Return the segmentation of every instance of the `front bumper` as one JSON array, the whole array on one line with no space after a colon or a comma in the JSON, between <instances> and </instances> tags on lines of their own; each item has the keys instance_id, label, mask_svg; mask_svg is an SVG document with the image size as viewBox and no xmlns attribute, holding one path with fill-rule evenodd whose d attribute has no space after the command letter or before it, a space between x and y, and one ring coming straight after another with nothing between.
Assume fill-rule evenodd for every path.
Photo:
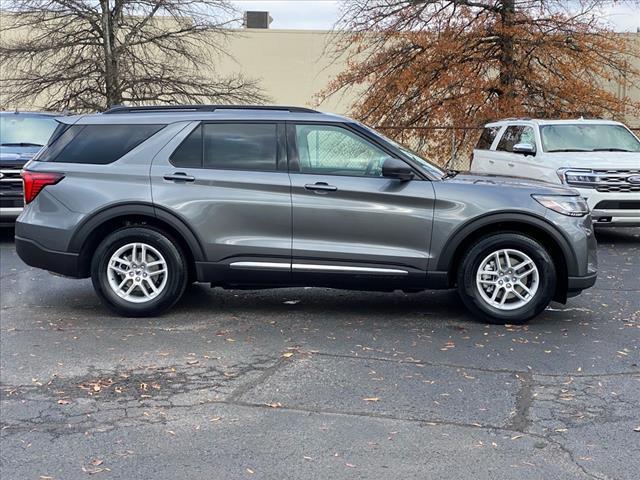
<instances>
[{"instance_id":1,"label":"front bumper","mask_svg":"<svg viewBox=\"0 0 640 480\"><path fill-rule=\"evenodd\" d=\"M22 211L24 207L0 207L0 224L13 224Z\"/></svg>"},{"instance_id":2,"label":"front bumper","mask_svg":"<svg viewBox=\"0 0 640 480\"><path fill-rule=\"evenodd\" d=\"M596 283L597 277L597 272L593 272L585 276L577 277L568 277L567 289L569 296L573 296L570 294L577 294L584 290L592 287Z\"/></svg>"},{"instance_id":3,"label":"front bumper","mask_svg":"<svg viewBox=\"0 0 640 480\"><path fill-rule=\"evenodd\" d=\"M635 227L640 226L640 192L600 192L595 189L587 189L581 188L577 191L586 199L591 211L594 226L599 228L608 226L615 227Z\"/></svg>"},{"instance_id":4,"label":"front bumper","mask_svg":"<svg viewBox=\"0 0 640 480\"><path fill-rule=\"evenodd\" d=\"M15 238L15 245L17 254L27 265L45 270L65 276L80 278L80 270L79 254L75 253L63 252L46 249L35 241L17 236Z\"/></svg>"}]
</instances>

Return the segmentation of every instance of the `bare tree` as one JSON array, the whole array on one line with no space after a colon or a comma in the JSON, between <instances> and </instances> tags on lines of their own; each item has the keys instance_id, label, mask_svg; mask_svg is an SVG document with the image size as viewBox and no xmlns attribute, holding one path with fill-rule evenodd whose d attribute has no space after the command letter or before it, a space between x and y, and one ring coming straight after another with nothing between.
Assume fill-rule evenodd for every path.
<instances>
[{"instance_id":1,"label":"bare tree","mask_svg":"<svg viewBox=\"0 0 640 480\"><path fill-rule=\"evenodd\" d=\"M608 81L620 81L631 85L640 83L640 70L632 65L640 55L638 45L631 36L615 33L602 22L598 9L612 2L607 0L385 0L350 0L345 6L338 28L348 33L336 36L340 43L337 52L348 56L348 66L321 95L320 99L356 86L360 94L353 107L353 115L373 125L392 125L401 128L389 130L390 135L400 137L406 127L414 128L411 141L423 146L430 145L432 152L447 152L452 148L451 131L432 127L474 127L496 118L516 116L573 117L580 115L622 117L626 114L640 114L640 103L619 97L607 85ZM478 136L473 130L459 129L452 150L466 149ZM627 0L627 4L639 6L637 0Z\"/></svg>"},{"instance_id":2,"label":"bare tree","mask_svg":"<svg viewBox=\"0 0 640 480\"><path fill-rule=\"evenodd\" d=\"M76 111L99 110L118 104L151 104L220 102L241 103L261 103L266 100L256 81L239 75L217 75L212 61L218 56L225 55L224 46L235 11L227 0L3 0L2 21L0 28L0 61L3 67L1 88L4 102L13 105L33 103L34 97L44 98L42 107L54 110L68 109Z\"/></svg>"}]
</instances>

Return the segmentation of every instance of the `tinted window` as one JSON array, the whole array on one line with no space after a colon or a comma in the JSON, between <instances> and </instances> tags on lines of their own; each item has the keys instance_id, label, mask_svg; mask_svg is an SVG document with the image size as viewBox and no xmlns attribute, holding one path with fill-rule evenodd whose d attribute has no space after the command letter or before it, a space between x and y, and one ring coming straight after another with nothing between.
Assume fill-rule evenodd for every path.
<instances>
[{"instance_id":1,"label":"tinted window","mask_svg":"<svg viewBox=\"0 0 640 480\"><path fill-rule=\"evenodd\" d=\"M382 164L389 156L385 152L349 130L339 127L319 125L296 125L296 136L299 155L300 171L304 173L311 173L356 176L382 176Z\"/></svg>"},{"instance_id":2,"label":"tinted window","mask_svg":"<svg viewBox=\"0 0 640 480\"><path fill-rule=\"evenodd\" d=\"M495 139L501 127L488 127L484 128L479 140L475 148L482 150L489 150Z\"/></svg>"},{"instance_id":3,"label":"tinted window","mask_svg":"<svg viewBox=\"0 0 640 480\"><path fill-rule=\"evenodd\" d=\"M275 124L205 124L203 128L204 168L252 170L264 170L269 171L276 170L277 164L277 137Z\"/></svg>"},{"instance_id":4,"label":"tinted window","mask_svg":"<svg viewBox=\"0 0 640 480\"><path fill-rule=\"evenodd\" d=\"M43 151L37 160L72 163L108 164L117 160L164 127L164 125L73 125L62 133L52 144Z\"/></svg>"},{"instance_id":5,"label":"tinted window","mask_svg":"<svg viewBox=\"0 0 640 480\"><path fill-rule=\"evenodd\" d=\"M201 168L203 158L202 151L202 126L198 126L180 145L171 156L170 161L174 166L188 168Z\"/></svg>"},{"instance_id":6,"label":"tinted window","mask_svg":"<svg viewBox=\"0 0 640 480\"><path fill-rule=\"evenodd\" d=\"M529 126L508 126L497 147L497 151L502 151L513 152L513 146L519 143L525 143L535 145L534 129Z\"/></svg>"}]
</instances>

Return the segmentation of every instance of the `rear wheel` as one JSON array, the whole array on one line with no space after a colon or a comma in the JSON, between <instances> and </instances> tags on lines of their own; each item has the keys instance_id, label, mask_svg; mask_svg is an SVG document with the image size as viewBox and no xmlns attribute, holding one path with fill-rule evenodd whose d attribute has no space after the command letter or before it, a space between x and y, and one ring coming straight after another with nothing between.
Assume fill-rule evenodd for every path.
<instances>
[{"instance_id":1,"label":"rear wheel","mask_svg":"<svg viewBox=\"0 0 640 480\"><path fill-rule=\"evenodd\" d=\"M158 315L172 306L181 297L187 284L188 270L183 253L169 237L161 231L147 227L127 227L111 233L97 248L93 258L91 271L94 288L104 304L120 315L133 317L152 316Z\"/></svg>"},{"instance_id":2,"label":"rear wheel","mask_svg":"<svg viewBox=\"0 0 640 480\"><path fill-rule=\"evenodd\" d=\"M556 273L554 264L547 250L537 241L529 237L515 233L505 233L485 237L470 248L464 256L458 274L458 290L465 305L475 314L490 323L501 324L518 324L523 323L542 312L552 300L556 286Z\"/></svg>"}]
</instances>

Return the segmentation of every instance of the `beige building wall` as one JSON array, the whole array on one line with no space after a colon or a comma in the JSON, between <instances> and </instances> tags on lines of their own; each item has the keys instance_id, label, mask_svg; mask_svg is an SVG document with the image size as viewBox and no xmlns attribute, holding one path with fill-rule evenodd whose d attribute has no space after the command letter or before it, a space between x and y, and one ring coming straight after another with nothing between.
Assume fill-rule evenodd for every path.
<instances>
[{"instance_id":1,"label":"beige building wall","mask_svg":"<svg viewBox=\"0 0 640 480\"><path fill-rule=\"evenodd\" d=\"M318 105L316 95L327 86L331 80L345 68L345 58L334 60L331 48L335 34L327 31L295 30L245 29L228 38L228 50L231 58L221 58L218 63L220 73L242 72L247 77L259 79L265 92L274 104L316 107L324 111L343 114L347 113L351 104L355 98L355 93L351 92L346 95L336 94L327 101Z\"/></svg>"}]
</instances>

